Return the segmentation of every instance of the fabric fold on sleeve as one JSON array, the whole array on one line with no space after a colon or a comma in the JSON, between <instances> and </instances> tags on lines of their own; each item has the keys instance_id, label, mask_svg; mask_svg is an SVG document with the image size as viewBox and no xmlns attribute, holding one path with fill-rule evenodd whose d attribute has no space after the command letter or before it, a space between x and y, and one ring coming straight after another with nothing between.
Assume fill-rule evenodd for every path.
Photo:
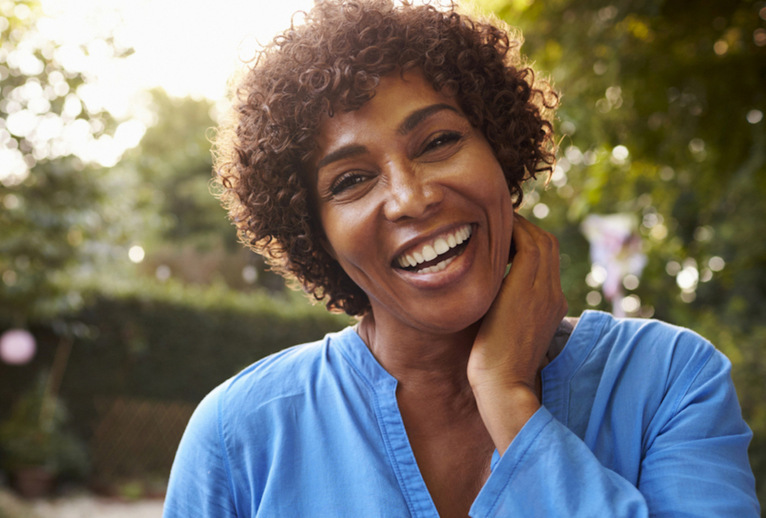
<instances>
[{"instance_id":1,"label":"fabric fold on sleeve","mask_svg":"<svg viewBox=\"0 0 766 518\"><path fill-rule=\"evenodd\" d=\"M220 386L203 399L193 414L181 440L171 472L162 518L187 518L191 516L199 516L224 518L237 516L231 492L231 479L226 462L225 453L220 432L220 396L224 386Z\"/></svg>"},{"instance_id":2,"label":"fabric fold on sleeve","mask_svg":"<svg viewBox=\"0 0 766 518\"><path fill-rule=\"evenodd\" d=\"M471 508L470 515L474 518L516 516L534 517L573 516L646 517L648 513L645 500L636 487L612 471L604 467L582 441L572 432L556 420L545 407L541 407L524 426L496 465Z\"/></svg>"}]
</instances>

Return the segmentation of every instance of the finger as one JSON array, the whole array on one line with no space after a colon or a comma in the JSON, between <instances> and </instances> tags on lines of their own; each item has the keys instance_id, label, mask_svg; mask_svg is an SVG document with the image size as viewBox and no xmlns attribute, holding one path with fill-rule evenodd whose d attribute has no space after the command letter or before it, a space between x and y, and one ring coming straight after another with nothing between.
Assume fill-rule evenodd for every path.
<instances>
[{"instance_id":1,"label":"finger","mask_svg":"<svg viewBox=\"0 0 766 518\"><path fill-rule=\"evenodd\" d=\"M535 281L535 288L539 288L543 293L547 293L548 302L555 320L559 320L567 315L568 305L561 284L560 257L558 240L554 235L540 229L538 244L541 250L539 264Z\"/></svg>"},{"instance_id":2,"label":"finger","mask_svg":"<svg viewBox=\"0 0 766 518\"><path fill-rule=\"evenodd\" d=\"M536 275L552 272L558 276L558 269L559 255L558 242L554 236L519 215L515 225L513 239L522 260L533 261L535 269L527 271ZM527 269L533 264L527 263Z\"/></svg>"},{"instance_id":3,"label":"finger","mask_svg":"<svg viewBox=\"0 0 766 518\"><path fill-rule=\"evenodd\" d=\"M558 241L553 235L530 222L519 215L518 221L519 235L520 239L524 231L531 241L524 241L518 246L535 246L537 250L538 267L536 273L541 274L545 274L542 278L547 278L557 285L560 284L559 249Z\"/></svg>"},{"instance_id":4,"label":"finger","mask_svg":"<svg viewBox=\"0 0 766 518\"><path fill-rule=\"evenodd\" d=\"M534 283L539 263L539 258L540 250L535 238L532 234L529 225L525 223L525 220L520 219L515 221L512 237L512 242L516 251L510 271L505 284L520 285L525 289L529 289Z\"/></svg>"},{"instance_id":5,"label":"finger","mask_svg":"<svg viewBox=\"0 0 766 518\"><path fill-rule=\"evenodd\" d=\"M510 271L521 278L516 285L535 292L542 296L551 307L551 311L562 318L567 314L568 306L561 287L561 282L558 240L552 235L520 216L515 220L514 235L518 247L522 250Z\"/></svg>"}]
</instances>

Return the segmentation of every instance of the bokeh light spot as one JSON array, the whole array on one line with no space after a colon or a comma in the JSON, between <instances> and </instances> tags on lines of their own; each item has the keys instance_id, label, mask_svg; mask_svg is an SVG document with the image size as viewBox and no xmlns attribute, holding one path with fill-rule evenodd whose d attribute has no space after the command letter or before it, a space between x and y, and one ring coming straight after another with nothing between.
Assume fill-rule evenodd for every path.
<instances>
[{"instance_id":1,"label":"bokeh light spot","mask_svg":"<svg viewBox=\"0 0 766 518\"><path fill-rule=\"evenodd\" d=\"M712 256L708 262L708 266L713 272L717 272L723 270L725 266L725 262L724 259L718 256Z\"/></svg>"},{"instance_id":2,"label":"bokeh light spot","mask_svg":"<svg viewBox=\"0 0 766 518\"><path fill-rule=\"evenodd\" d=\"M128 254L129 258L132 262L137 264L142 262L145 257L145 253L144 248L138 245L134 245L129 249Z\"/></svg>"},{"instance_id":3,"label":"bokeh light spot","mask_svg":"<svg viewBox=\"0 0 766 518\"><path fill-rule=\"evenodd\" d=\"M621 307L626 314L634 314L639 310L641 306L641 302L640 298L636 295L630 295L622 299L620 303Z\"/></svg>"},{"instance_id":4,"label":"bokeh light spot","mask_svg":"<svg viewBox=\"0 0 766 518\"><path fill-rule=\"evenodd\" d=\"M594 290L587 293L586 297L586 301L589 306L598 306L602 302L603 298L600 292Z\"/></svg>"},{"instance_id":5,"label":"bokeh light spot","mask_svg":"<svg viewBox=\"0 0 766 518\"><path fill-rule=\"evenodd\" d=\"M549 215L550 211L549 207L543 203L538 203L533 207L532 211L535 217L539 219L545 219Z\"/></svg>"},{"instance_id":6,"label":"bokeh light spot","mask_svg":"<svg viewBox=\"0 0 766 518\"><path fill-rule=\"evenodd\" d=\"M13 365L20 365L28 363L34 357L36 350L36 342L32 334L25 330L21 329L11 329L0 335L0 358L4 362Z\"/></svg>"}]
</instances>

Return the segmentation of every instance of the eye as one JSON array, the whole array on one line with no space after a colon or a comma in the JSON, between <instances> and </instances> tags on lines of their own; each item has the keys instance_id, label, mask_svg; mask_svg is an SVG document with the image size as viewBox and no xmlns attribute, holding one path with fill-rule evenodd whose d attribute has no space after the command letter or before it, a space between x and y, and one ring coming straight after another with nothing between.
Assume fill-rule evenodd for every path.
<instances>
[{"instance_id":1,"label":"eye","mask_svg":"<svg viewBox=\"0 0 766 518\"><path fill-rule=\"evenodd\" d=\"M460 141L462 139L462 135L460 132L452 131L443 132L437 133L434 137L427 141L420 154L422 155L445 147Z\"/></svg>"},{"instance_id":2,"label":"eye","mask_svg":"<svg viewBox=\"0 0 766 518\"><path fill-rule=\"evenodd\" d=\"M329 189L330 193L334 196L338 195L360 183L364 182L367 178L364 174L354 171L349 171L341 174L335 179Z\"/></svg>"}]
</instances>

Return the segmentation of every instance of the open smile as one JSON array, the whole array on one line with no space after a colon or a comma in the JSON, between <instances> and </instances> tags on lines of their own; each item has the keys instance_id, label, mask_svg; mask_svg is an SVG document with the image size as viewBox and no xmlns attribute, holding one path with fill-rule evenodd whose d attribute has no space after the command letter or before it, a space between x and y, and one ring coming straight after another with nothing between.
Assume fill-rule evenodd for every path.
<instances>
[{"instance_id":1,"label":"open smile","mask_svg":"<svg viewBox=\"0 0 766 518\"><path fill-rule=\"evenodd\" d=\"M399 268L416 273L434 273L443 270L457 257L462 254L473 232L471 225L467 224L458 228L435 237L434 239L411 249L397 257L394 262Z\"/></svg>"}]
</instances>

